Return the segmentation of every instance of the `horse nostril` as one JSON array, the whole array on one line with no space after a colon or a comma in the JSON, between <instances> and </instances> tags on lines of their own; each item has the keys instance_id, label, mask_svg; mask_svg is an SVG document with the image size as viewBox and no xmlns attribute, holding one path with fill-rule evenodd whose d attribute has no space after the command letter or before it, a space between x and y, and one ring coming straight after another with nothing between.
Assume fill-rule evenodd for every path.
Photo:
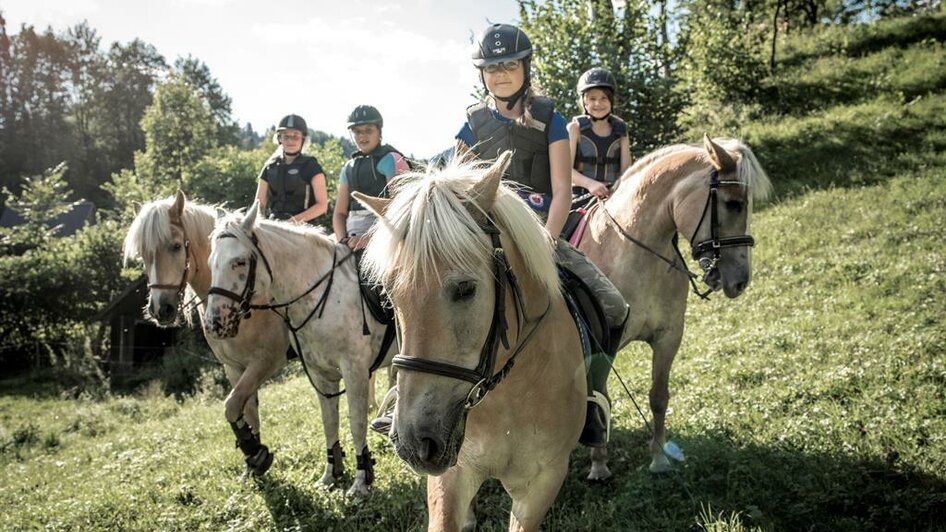
<instances>
[{"instance_id":1,"label":"horse nostril","mask_svg":"<svg viewBox=\"0 0 946 532\"><path fill-rule=\"evenodd\" d=\"M424 437L426 438L421 438L419 447L417 451L418 458L425 462L429 462L435 457L439 455L440 449L439 443L435 439Z\"/></svg>"},{"instance_id":2,"label":"horse nostril","mask_svg":"<svg viewBox=\"0 0 946 532\"><path fill-rule=\"evenodd\" d=\"M162 318L169 318L173 316L175 311L176 310L174 306L166 303L160 305L159 310L159 316Z\"/></svg>"},{"instance_id":3,"label":"horse nostril","mask_svg":"<svg viewBox=\"0 0 946 532\"><path fill-rule=\"evenodd\" d=\"M742 293L745 289L747 285L746 281L741 281L736 284L736 289L738 293Z\"/></svg>"}]
</instances>

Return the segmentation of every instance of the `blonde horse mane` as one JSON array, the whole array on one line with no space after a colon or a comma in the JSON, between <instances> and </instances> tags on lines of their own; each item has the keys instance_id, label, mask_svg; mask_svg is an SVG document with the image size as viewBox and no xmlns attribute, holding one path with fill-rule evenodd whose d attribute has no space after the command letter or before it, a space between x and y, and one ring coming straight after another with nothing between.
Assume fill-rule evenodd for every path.
<instances>
[{"instance_id":1,"label":"blonde horse mane","mask_svg":"<svg viewBox=\"0 0 946 532\"><path fill-rule=\"evenodd\" d=\"M171 210L175 201L175 195L170 197L146 203L140 209L129 228L123 244L123 254L125 262L136 257L149 257L161 246L166 245L171 239ZM215 215L215 207L186 201L181 221L188 239L198 241L198 237L208 236L214 227Z\"/></svg>"},{"instance_id":2,"label":"blonde horse mane","mask_svg":"<svg viewBox=\"0 0 946 532\"><path fill-rule=\"evenodd\" d=\"M736 179L747 186L754 200L763 201L770 197L773 190L772 183L749 146L738 139L728 138L716 138L712 140L725 150L733 157L737 164ZM709 164L709 158L702 144L677 144L658 149L635 162L622 176L621 181L630 179L634 176L649 169L653 165L667 156L685 151L695 151L701 161Z\"/></svg>"},{"instance_id":3,"label":"blonde horse mane","mask_svg":"<svg viewBox=\"0 0 946 532\"><path fill-rule=\"evenodd\" d=\"M439 279L438 274L451 268L471 274L489 266L492 250L472 212L489 217L506 238L510 239L521 255L527 272L550 292L559 290L559 280L553 257L552 241L533 211L505 184L500 184L495 201L489 212L484 212L471 195L474 185L480 182L491 168L483 162L461 162L456 158L443 170L401 175L392 188L393 198L385 210L383 218L371 228L371 243L367 249L362 265L371 279L382 284L396 298L410 293L417 283L432 278Z\"/></svg>"}]
</instances>

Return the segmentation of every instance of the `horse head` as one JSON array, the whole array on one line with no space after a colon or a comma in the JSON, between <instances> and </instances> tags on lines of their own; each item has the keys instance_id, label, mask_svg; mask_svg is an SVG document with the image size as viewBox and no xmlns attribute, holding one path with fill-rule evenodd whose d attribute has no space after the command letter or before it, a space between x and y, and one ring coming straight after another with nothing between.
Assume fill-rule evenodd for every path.
<instances>
[{"instance_id":1,"label":"horse head","mask_svg":"<svg viewBox=\"0 0 946 532\"><path fill-rule=\"evenodd\" d=\"M536 277L558 290L549 237L525 204L500 182L511 157L507 152L491 166L454 163L425 177L401 181L391 201L356 195L378 218L362 265L371 277L382 284L392 303L402 332L400 354L392 361L397 368L398 401L391 435L399 456L418 472L437 475L456 464L465 436L468 412L499 382L494 373L508 355L507 322L519 325L518 312L505 302L516 277L522 282L523 292L536 291ZM511 331L508 338L520 339ZM516 269L517 276L506 273Z\"/></svg>"},{"instance_id":2,"label":"horse head","mask_svg":"<svg viewBox=\"0 0 946 532\"><path fill-rule=\"evenodd\" d=\"M241 320L250 314L254 294L261 291L267 293L272 274L256 243L255 232L259 209L258 201L243 215L218 212L217 224L211 237L212 250L208 261L212 279L203 320L203 328L212 336L218 338L230 338L237 335ZM261 256L269 276L261 275L258 269Z\"/></svg>"},{"instance_id":3,"label":"horse head","mask_svg":"<svg viewBox=\"0 0 946 532\"><path fill-rule=\"evenodd\" d=\"M734 298L742 294L751 280L751 248L754 244L749 228L753 200L767 196L772 186L749 147L737 141L721 141L725 148L704 134L705 159L710 169L694 175L680 201L684 208L674 210L682 219L675 220L682 233L690 235L693 258L698 261L704 273L703 281L713 290L722 290L727 297Z\"/></svg>"},{"instance_id":4,"label":"horse head","mask_svg":"<svg viewBox=\"0 0 946 532\"><path fill-rule=\"evenodd\" d=\"M181 314L187 285L193 278L199 267L192 248L194 244L191 239L206 235L195 235L194 222L190 219L185 220L189 212L184 192L178 190L174 197L136 206L136 216L131 225L124 241L124 255L126 260L135 257L142 257L148 278L150 298L145 313L160 326L169 326L176 324ZM190 231L184 229L190 225Z\"/></svg>"}]
</instances>

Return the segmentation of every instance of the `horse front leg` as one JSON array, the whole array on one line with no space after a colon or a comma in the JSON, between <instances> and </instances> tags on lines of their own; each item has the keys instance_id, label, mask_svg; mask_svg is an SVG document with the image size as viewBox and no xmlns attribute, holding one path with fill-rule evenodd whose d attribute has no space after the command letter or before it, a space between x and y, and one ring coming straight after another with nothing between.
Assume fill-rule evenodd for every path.
<instances>
[{"instance_id":1,"label":"horse front leg","mask_svg":"<svg viewBox=\"0 0 946 532\"><path fill-rule=\"evenodd\" d=\"M536 476L525 482L521 482L514 486L504 485L509 493L513 500L508 530L512 532L521 532L538 530L545 516L557 496L568 470L568 456L567 454L556 462L551 463L541 469Z\"/></svg>"},{"instance_id":2,"label":"horse front leg","mask_svg":"<svg viewBox=\"0 0 946 532\"><path fill-rule=\"evenodd\" d=\"M346 493L348 496L361 497L367 496L374 479L374 460L371 456L367 443L367 426L369 390L370 381L367 368L353 372L359 374L346 376L347 398L349 409L349 423L355 448L357 452L357 466L355 478L352 485Z\"/></svg>"},{"instance_id":3,"label":"horse front leg","mask_svg":"<svg viewBox=\"0 0 946 532\"><path fill-rule=\"evenodd\" d=\"M339 392L340 388L339 381L332 381L312 371L310 377L317 391L319 402L324 436L327 449L327 460L324 472L317 485L329 488L334 487L336 483L344 473L344 455L338 436L339 417L338 406L339 396L329 397Z\"/></svg>"},{"instance_id":4,"label":"horse front leg","mask_svg":"<svg viewBox=\"0 0 946 532\"><path fill-rule=\"evenodd\" d=\"M669 400L669 379L672 363L679 348L682 337L682 331L678 334L668 334L651 344L653 352L652 367L652 384L649 396L650 405L653 417L653 438L650 445L652 460L649 468L651 472L656 473L666 472L672 470L672 466L664 450L666 442L666 428L665 421Z\"/></svg>"},{"instance_id":5,"label":"horse front leg","mask_svg":"<svg viewBox=\"0 0 946 532\"><path fill-rule=\"evenodd\" d=\"M428 531L444 531L448 532L473 530L476 520L472 514L474 497L485 477L475 471L459 466L454 466L440 476L427 476Z\"/></svg>"},{"instance_id":6,"label":"horse front leg","mask_svg":"<svg viewBox=\"0 0 946 532\"><path fill-rule=\"evenodd\" d=\"M227 365L224 370L233 387L224 404L225 416L236 438L236 444L243 452L248 471L257 476L264 475L273 463L273 455L266 445L262 444L260 436L260 424L256 394L261 382L270 375L265 368L258 365L252 365L244 370Z\"/></svg>"}]
</instances>

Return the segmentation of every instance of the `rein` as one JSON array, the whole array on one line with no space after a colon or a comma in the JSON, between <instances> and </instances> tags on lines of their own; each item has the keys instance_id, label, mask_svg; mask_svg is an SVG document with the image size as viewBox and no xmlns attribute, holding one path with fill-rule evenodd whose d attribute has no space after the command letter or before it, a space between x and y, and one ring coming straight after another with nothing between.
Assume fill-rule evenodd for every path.
<instances>
[{"instance_id":1,"label":"rein","mask_svg":"<svg viewBox=\"0 0 946 532\"><path fill-rule=\"evenodd\" d=\"M327 393L320 390L310 376L306 365L301 343L297 333L317 314L321 318L327 305L328 297L332 287L336 269L352 257L355 253L349 253L339 261L337 247L333 252L333 263L331 268L302 293L289 301L281 303L253 304L251 301L255 293L257 262L257 255L261 258L271 280L275 280L267 258L260 247L256 234L252 232L250 240L254 248L255 253L251 254L247 279L243 290L240 294L212 285L207 295L214 294L223 296L237 302L239 306L238 314L243 318L249 318L252 310L270 310L282 319L292 335L295 350L300 359L312 386L322 396L330 399L345 394L346 389L333 393ZM304 320L299 325L294 326L289 316L288 307L315 291L322 283L326 283L326 289ZM216 238L237 238L232 233L222 233ZM280 309L285 309L281 314Z\"/></svg>"},{"instance_id":2,"label":"rein","mask_svg":"<svg viewBox=\"0 0 946 532\"><path fill-rule=\"evenodd\" d=\"M738 180L719 180L718 170L713 168L710 175L709 191L700 220L690 239L693 259L697 260L704 274L703 279L716 269L721 258L720 249L733 247L754 246L754 239L750 234L731 237L719 237L718 203L717 198L719 186L744 185ZM679 248L677 231L675 231L671 242L676 254L683 266L678 264L676 258L672 260L667 258L625 231L603 204L599 204L620 234L630 241L668 264L672 268L687 276L694 294L705 300L709 300L709 296L714 290L711 288L701 293L696 284L696 279L698 275L686 268L684 258ZM710 212L710 222L711 238L694 244L695 238L705 219L707 210ZM700 256L710 251L714 252L712 258Z\"/></svg>"},{"instance_id":3,"label":"rein","mask_svg":"<svg viewBox=\"0 0 946 532\"><path fill-rule=\"evenodd\" d=\"M478 405L509 373L513 367L517 357L529 342L539 328L551 309L551 298L545 310L500 370L494 373L495 364L500 342L506 350L511 349L507 334L508 326L505 310L506 282L512 287L518 319L517 342L521 332L521 326L524 319L524 309L521 293L515 276L509 265L499 237L500 231L488 217L486 223L480 226L484 233L490 236L493 248L493 257L495 295L493 317L487 337L481 350L479 363L474 370L453 364L420 358L415 356L399 355L393 357L391 366L401 369L422 372L472 382L473 386L464 402L464 410L468 411Z\"/></svg>"}]
</instances>

